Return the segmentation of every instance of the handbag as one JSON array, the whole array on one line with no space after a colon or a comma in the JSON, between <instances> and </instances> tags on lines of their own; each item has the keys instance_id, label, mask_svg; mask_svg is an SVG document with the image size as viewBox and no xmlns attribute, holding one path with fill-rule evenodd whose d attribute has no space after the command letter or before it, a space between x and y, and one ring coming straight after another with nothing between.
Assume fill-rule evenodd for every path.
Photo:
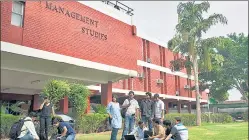
<instances>
[{"instance_id":1,"label":"handbag","mask_svg":"<svg viewBox=\"0 0 249 140\"><path fill-rule=\"evenodd\" d=\"M128 108L130 105L129 106L125 108L122 108L121 110L121 114L122 118L125 118L126 113ZM129 104L130 104L130 100L128 98Z\"/></svg>"}]
</instances>

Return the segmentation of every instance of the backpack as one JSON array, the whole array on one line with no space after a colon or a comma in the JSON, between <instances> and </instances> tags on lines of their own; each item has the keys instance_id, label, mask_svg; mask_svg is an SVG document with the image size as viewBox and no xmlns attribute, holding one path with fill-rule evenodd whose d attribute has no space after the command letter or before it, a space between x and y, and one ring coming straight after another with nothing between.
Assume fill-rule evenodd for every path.
<instances>
[{"instance_id":1,"label":"backpack","mask_svg":"<svg viewBox=\"0 0 249 140\"><path fill-rule=\"evenodd\" d=\"M28 121L32 121L30 120L24 120L25 118L21 119L19 121L14 123L11 127L9 134L10 139L12 140L16 140L21 133L22 131L21 130L24 124L24 122Z\"/></svg>"},{"instance_id":2,"label":"backpack","mask_svg":"<svg viewBox=\"0 0 249 140\"><path fill-rule=\"evenodd\" d=\"M122 118L125 118L126 113L129 106L125 108L122 108L121 110L121 114ZM130 100L128 98L128 100L130 104Z\"/></svg>"}]
</instances>

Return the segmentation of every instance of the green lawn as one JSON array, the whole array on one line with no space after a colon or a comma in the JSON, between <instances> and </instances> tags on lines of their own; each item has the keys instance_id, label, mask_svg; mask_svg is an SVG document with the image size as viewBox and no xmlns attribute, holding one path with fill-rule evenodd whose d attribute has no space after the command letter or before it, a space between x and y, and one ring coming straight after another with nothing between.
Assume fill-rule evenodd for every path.
<instances>
[{"instance_id":1,"label":"green lawn","mask_svg":"<svg viewBox=\"0 0 249 140\"><path fill-rule=\"evenodd\" d=\"M246 122L242 122L244 123L239 123L219 124L203 124L203 126L199 127L189 127L189 139L192 140L248 140L248 123ZM105 133L87 134L81 134L77 135L77 139L82 140L109 140L110 138L110 132L103 132ZM118 140L120 140L122 132L121 130L119 131Z\"/></svg>"}]
</instances>

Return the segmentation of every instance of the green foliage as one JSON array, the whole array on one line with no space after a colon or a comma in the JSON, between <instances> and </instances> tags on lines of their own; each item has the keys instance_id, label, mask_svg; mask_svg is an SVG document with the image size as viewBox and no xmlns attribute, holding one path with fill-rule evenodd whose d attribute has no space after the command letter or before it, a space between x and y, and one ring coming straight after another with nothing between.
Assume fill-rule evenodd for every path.
<instances>
[{"instance_id":1,"label":"green foliage","mask_svg":"<svg viewBox=\"0 0 249 140\"><path fill-rule=\"evenodd\" d=\"M95 106L93 106L93 111L94 109L95 113L103 114L107 114L106 107L106 106L99 104Z\"/></svg>"},{"instance_id":2,"label":"green foliage","mask_svg":"<svg viewBox=\"0 0 249 140\"><path fill-rule=\"evenodd\" d=\"M211 58L209 55L209 50L213 48L220 43L218 38L212 38L202 39L202 35L208 31L211 27L219 23L227 24L227 18L221 14L217 14L215 13L211 15L206 18L203 14L208 12L210 6L209 2L202 2L197 4L195 1L189 1L187 2L180 2L177 7L178 19L178 23L175 28L176 28L176 33L174 37L168 42L168 48L174 52L181 52L181 54L185 54L189 56L190 60L192 63L194 74L195 83L198 85L199 81L198 75L199 71L199 66L200 66L198 58L204 58L205 65L207 70L210 71L211 67ZM198 87L196 86L196 93L197 97L196 106L198 111L196 112L198 117L197 120L197 125L201 125L200 110L199 97L200 95ZM189 73L191 69L189 67L188 71Z\"/></svg>"},{"instance_id":3,"label":"green foliage","mask_svg":"<svg viewBox=\"0 0 249 140\"><path fill-rule=\"evenodd\" d=\"M185 63L185 67L188 75L189 75L193 74L191 73L192 69L191 71L193 65L191 61L190 60L186 60Z\"/></svg>"},{"instance_id":4,"label":"green foliage","mask_svg":"<svg viewBox=\"0 0 249 140\"><path fill-rule=\"evenodd\" d=\"M5 114L6 107L2 105L1 106L1 114Z\"/></svg>"},{"instance_id":5,"label":"green foliage","mask_svg":"<svg viewBox=\"0 0 249 140\"><path fill-rule=\"evenodd\" d=\"M243 118L243 120L248 121L248 111L247 111L242 114Z\"/></svg>"},{"instance_id":6,"label":"green foliage","mask_svg":"<svg viewBox=\"0 0 249 140\"><path fill-rule=\"evenodd\" d=\"M51 101L55 106L61 99L63 99L65 96L69 95L70 91L70 87L67 81L56 80L52 80L48 82L44 88L42 92L43 96L47 96Z\"/></svg>"},{"instance_id":7,"label":"green foliage","mask_svg":"<svg viewBox=\"0 0 249 140\"><path fill-rule=\"evenodd\" d=\"M168 120L171 120L172 123L175 123L175 117L181 117L182 123L186 126L194 126L196 123L196 115L194 114L186 114L180 113L182 114L176 113L169 113L171 114L166 114L165 118Z\"/></svg>"},{"instance_id":8,"label":"green foliage","mask_svg":"<svg viewBox=\"0 0 249 140\"><path fill-rule=\"evenodd\" d=\"M48 96L51 101L54 105L57 103L66 96L68 96L69 100L73 102L74 106L76 109L76 118L82 114L85 110L87 106L87 98L90 94L90 91L84 85L75 83L69 83L66 81L54 80L52 80L48 82L43 90L43 96Z\"/></svg>"},{"instance_id":9,"label":"green foliage","mask_svg":"<svg viewBox=\"0 0 249 140\"><path fill-rule=\"evenodd\" d=\"M80 132L78 133L95 133L99 131L99 128L105 126L105 125L107 121L108 115L106 114L101 114L96 113L92 114L87 114L83 115L81 119L80 118L76 124L78 126L76 126L78 131Z\"/></svg>"},{"instance_id":10,"label":"green foliage","mask_svg":"<svg viewBox=\"0 0 249 140\"><path fill-rule=\"evenodd\" d=\"M76 118L77 117L83 113L86 109L88 101L88 96L90 95L90 91L83 85L82 84L72 83L74 84L70 84L71 94L70 92L69 98L73 103L76 109L77 114Z\"/></svg>"},{"instance_id":11,"label":"green foliage","mask_svg":"<svg viewBox=\"0 0 249 140\"><path fill-rule=\"evenodd\" d=\"M211 121L213 123L229 123L233 122L233 118L231 117L232 116L226 113L222 113L216 114L210 113L210 119L212 120L209 120L209 118L208 113L204 113L206 114L202 114L202 120L205 122L209 122Z\"/></svg>"},{"instance_id":12,"label":"green foliage","mask_svg":"<svg viewBox=\"0 0 249 140\"><path fill-rule=\"evenodd\" d=\"M6 138L8 137L11 126L21 118L21 116L16 116L9 114L1 114L1 123L0 128L1 126L1 132L0 130L1 134L0 133L1 137L2 138Z\"/></svg>"},{"instance_id":13,"label":"green foliage","mask_svg":"<svg viewBox=\"0 0 249 140\"><path fill-rule=\"evenodd\" d=\"M248 92L244 94L245 95L241 97L241 100L246 100L246 96L248 99Z\"/></svg>"},{"instance_id":14,"label":"green foliage","mask_svg":"<svg viewBox=\"0 0 249 140\"><path fill-rule=\"evenodd\" d=\"M171 113L173 114L167 114L166 117L167 120L172 120L170 121L175 122L175 117L181 117L183 124L187 126L192 126L196 125L196 115L194 114L186 114L180 113L182 114L175 113ZM232 118L229 114L225 114L221 113L217 114L210 113L210 117L212 122L215 123L228 123L232 122ZM208 114L203 114L201 115L202 121L203 122L207 123L211 121L207 118L209 117Z\"/></svg>"},{"instance_id":15,"label":"green foliage","mask_svg":"<svg viewBox=\"0 0 249 140\"><path fill-rule=\"evenodd\" d=\"M181 58L179 59L170 61L170 66L172 71L179 71L185 67L185 61L187 61Z\"/></svg>"},{"instance_id":16,"label":"green foliage","mask_svg":"<svg viewBox=\"0 0 249 140\"><path fill-rule=\"evenodd\" d=\"M204 72L202 69L199 75L201 82L211 82L210 90L211 96L215 98L217 100L222 101L226 100L228 95L227 91L231 89L235 88L240 91L240 92L243 96L243 99L248 100L247 92L248 90L248 36L246 36L242 33L238 34L235 33L231 34L226 37L220 37L220 42L222 42L223 43L217 46L216 47L217 52L211 51L210 50L211 55L212 69L210 72Z\"/></svg>"}]
</instances>

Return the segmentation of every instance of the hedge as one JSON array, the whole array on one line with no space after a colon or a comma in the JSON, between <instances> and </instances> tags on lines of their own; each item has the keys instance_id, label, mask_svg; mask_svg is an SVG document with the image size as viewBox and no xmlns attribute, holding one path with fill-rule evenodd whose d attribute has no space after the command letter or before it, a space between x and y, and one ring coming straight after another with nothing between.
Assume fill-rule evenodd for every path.
<instances>
[{"instance_id":1,"label":"hedge","mask_svg":"<svg viewBox=\"0 0 249 140\"><path fill-rule=\"evenodd\" d=\"M194 114L183 114L174 113L170 114L167 114L165 117L165 119L170 120L173 122L175 122L175 117L181 117L182 121L184 124L184 125L188 126L192 126L196 125L196 115ZM216 114L210 113L210 116L211 122L216 123L229 123L233 121L232 117L229 114L223 113ZM208 114L202 114L202 122L206 123L210 122Z\"/></svg>"},{"instance_id":2,"label":"hedge","mask_svg":"<svg viewBox=\"0 0 249 140\"><path fill-rule=\"evenodd\" d=\"M202 114L202 121L205 122L210 122L210 121L214 123L228 123L233 122L233 118L231 117L232 116L226 113L218 113L220 114L214 113L216 114L210 113L210 119L212 120L209 120L209 115L207 114Z\"/></svg>"},{"instance_id":3,"label":"hedge","mask_svg":"<svg viewBox=\"0 0 249 140\"><path fill-rule=\"evenodd\" d=\"M76 121L76 123L77 127L76 125L77 132L82 133L94 133L99 132L106 131L108 126L108 115L106 114L92 113L94 114L87 114L83 116L82 117L80 120Z\"/></svg>"},{"instance_id":4,"label":"hedge","mask_svg":"<svg viewBox=\"0 0 249 140\"><path fill-rule=\"evenodd\" d=\"M96 113L103 114L107 114L106 108L107 107L99 104L96 105L93 105L92 107L95 112Z\"/></svg>"},{"instance_id":5,"label":"hedge","mask_svg":"<svg viewBox=\"0 0 249 140\"><path fill-rule=\"evenodd\" d=\"M23 116L17 116L10 114L1 114L1 138L6 138L8 137L11 126L16 122L20 120ZM57 129L53 128L55 127L50 127L49 133L50 137L53 133L55 133ZM40 125L39 124L35 124L36 131L39 136L39 134ZM59 116L55 116L56 118L61 119L61 117ZM37 117L37 120L39 120L39 117Z\"/></svg>"},{"instance_id":6,"label":"hedge","mask_svg":"<svg viewBox=\"0 0 249 140\"><path fill-rule=\"evenodd\" d=\"M1 114L1 128L0 135L1 133L1 138L6 138L8 137L11 126L21 118L21 116L16 116L9 114Z\"/></svg>"},{"instance_id":7,"label":"hedge","mask_svg":"<svg viewBox=\"0 0 249 140\"><path fill-rule=\"evenodd\" d=\"M107 114L94 113L92 114L86 114L82 116L80 120L76 120L75 127L76 131L79 133L95 133L110 130L110 127ZM8 136L11 125L16 122L20 119L20 116L15 116L7 114L2 114L1 117L1 136L2 138L6 138ZM196 121L196 115L194 114L167 114L164 118L172 121L172 122L176 121L173 119L178 116L182 118L182 122L187 126L194 126ZM228 123L232 122L232 118L230 115L226 114L210 114L211 119L213 123ZM207 123L205 122L209 122L208 118L208 114L202 114L202 122ZM37 128L37 132L39 132L39 128ZM50 130L50 132L54 132L52 131ZM248 112L247 115L248 117Z\"/></svg>"}]
</instances>

